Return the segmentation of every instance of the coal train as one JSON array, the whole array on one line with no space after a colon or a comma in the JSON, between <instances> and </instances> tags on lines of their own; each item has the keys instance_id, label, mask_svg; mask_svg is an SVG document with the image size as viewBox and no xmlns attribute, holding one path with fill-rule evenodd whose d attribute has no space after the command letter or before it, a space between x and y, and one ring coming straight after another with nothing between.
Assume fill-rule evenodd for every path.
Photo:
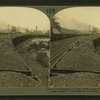
<instances>
[{"instance_id":1,"label":"coal train","mask_svg":"<svg viewBox=\"0 0 100 100\"><path fill-rule=\"evenodd\" d=\"M80 36L80 34L51 34L51 41L61 40L62 39L69 38L77 36Z\"/></svg>"}]
</instances>

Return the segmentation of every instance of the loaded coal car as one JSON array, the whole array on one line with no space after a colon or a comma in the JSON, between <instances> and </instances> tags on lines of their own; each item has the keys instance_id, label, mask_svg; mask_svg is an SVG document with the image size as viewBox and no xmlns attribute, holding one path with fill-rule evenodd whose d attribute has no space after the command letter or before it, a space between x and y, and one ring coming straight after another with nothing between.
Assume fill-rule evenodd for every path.
<instances>
[{"instance_id":1,"label":"loaded coal car","mask_svg":"<svg viewBox=\"0 0 100 100\"><path fill-rule=\"evenodd\" d=\"M75 37L76 36L80 36L80 34L52 34L51 37L51 41L59 40L67 38Z\"/></svg>"},{"instance_id":2,"label":"loaded coal car","mask_svg":"<svg viewBox=\"0 0 100 100\"><path fill-rule=\"evenodd\" d=\"M60 40L62 36L60 35L62 34L52 34L51 37L51 41Z\"/></svg>"},{"instance_id":3,"label":"loaded coal car","mask_svg":"<svg viewBox=\"0 0 100 100\"><path fill-rule=\"evenodd\" d=\"M62 31L61 33L55 29L54 31L53 29L53 33L51 35L51 41L59 40L67 38L75 37L76 36L80 36L81 35L79 31L73 30L69 30L67 29L66 31Z\"/></svg>"}]
</instances>

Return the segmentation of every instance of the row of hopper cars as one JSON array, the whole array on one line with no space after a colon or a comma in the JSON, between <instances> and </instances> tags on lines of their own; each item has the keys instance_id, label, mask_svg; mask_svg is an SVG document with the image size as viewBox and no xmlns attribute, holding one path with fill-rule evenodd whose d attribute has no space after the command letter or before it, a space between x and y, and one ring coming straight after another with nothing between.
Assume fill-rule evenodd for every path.
<instances>
[{"instance_id":1,"label":"row of hopper cars","mask_svg":"<svg viewBox=\"0 0 100 100\"><path fill-rule=\"evenodd\" d=\"M67 38L76 37L74 36L79 36L79 34L51 34L51 41L59 40Z\"/></svg>"}]
</instances>

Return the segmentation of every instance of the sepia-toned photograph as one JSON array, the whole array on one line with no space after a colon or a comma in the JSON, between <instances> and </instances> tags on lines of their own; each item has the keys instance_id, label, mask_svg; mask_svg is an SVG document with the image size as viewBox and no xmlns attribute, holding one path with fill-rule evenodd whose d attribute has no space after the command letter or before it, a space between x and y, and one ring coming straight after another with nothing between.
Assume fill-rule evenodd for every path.
<instances>
[{"instance_id":1,"label":"sepia-toned photograph","mask_svg":"<svg viewBox=\"0 0 100 100\"><path fill-rule=\"evenodd\" d=\"M0 7L0 88L3 87L11 88L16 87L47 87L48 83L48 78L49 74L48 72L50 68L49 69L50 47L50 22L47 16L41 11L40 10L29 7Z\"/></svg>"},{"instance_id":2,"label":"sepia-toned photograph","mask_svg":"<svg viewBox=\"0 0 100 100\"><path fill-rule=\"evenodd\" d=\"M51 42L50 61L50 86L53 87L96 87L100 87L100 7L70 7L72 8L67 8L62 10L55 14L51 20Z\"/></svg>"}]
</instances>

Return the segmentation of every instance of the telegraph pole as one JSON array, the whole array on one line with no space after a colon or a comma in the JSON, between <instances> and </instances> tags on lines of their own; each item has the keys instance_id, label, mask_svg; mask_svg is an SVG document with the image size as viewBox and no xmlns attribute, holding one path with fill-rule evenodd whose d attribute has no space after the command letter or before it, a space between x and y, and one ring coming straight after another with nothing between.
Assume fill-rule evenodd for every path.
<instances>
[{"instance_id":1,"label":"telegraph pole","mask_svg":"<svg viewBox=\"0 0 100 100\"><path fill-rule=\"evenodd\" d=\"M91 27L89 23L89 33L90 31L90 27Z\"/></svg>"},{"instance_id":2,"label":"telegraph pole","mask_svg":"<svg viewBox=\"0 0 100 100\"><path fill-rule=\"evenodd\" d=\"M9 26L10 26L8 22L8 32L9 30Z\"/></svg>"},{"instance_id":3,"label":"telegraph pole","mask_svg":"<svg viewBox=\"0 0 100 100\"><path fill-rule=\"evenodd\" d=\"M37 30L37 25L36 27L36 32Z\"/></svg>"}]
</instances>

